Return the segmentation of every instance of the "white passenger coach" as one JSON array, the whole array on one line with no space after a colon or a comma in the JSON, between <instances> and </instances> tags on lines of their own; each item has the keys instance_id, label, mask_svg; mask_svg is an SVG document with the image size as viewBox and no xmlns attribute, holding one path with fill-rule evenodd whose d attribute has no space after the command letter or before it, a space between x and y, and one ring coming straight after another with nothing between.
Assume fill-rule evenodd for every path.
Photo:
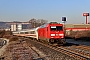
<instances>
[{"instance_id":1,"label":"white passenger coach","mask_svg":"<svg viewBox=\"0 0 90 60\"><path fill-rule=\"evenodd\" d=\"M38 41L38 28L34 28L34 29L23 30L19 31L15 31L14 30L13 35L18 36L28 37L37 39Z\"/></svg>"}]
</instances>

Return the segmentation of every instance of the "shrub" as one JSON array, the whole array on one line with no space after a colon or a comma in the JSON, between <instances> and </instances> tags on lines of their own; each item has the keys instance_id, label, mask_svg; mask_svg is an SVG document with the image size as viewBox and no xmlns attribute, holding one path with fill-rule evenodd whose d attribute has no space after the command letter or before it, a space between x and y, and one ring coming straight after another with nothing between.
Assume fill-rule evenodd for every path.
<instances>
[{"instance_id":1,"label":"shrub","mask_svg":"<svg viewBox=\"0 0 90 60\"><path fill-rule=\"evenodd\" d=\"M10 35L4 35L3 38L10 39L10 37L13 37Z\"/></svg>"}]
</instances>

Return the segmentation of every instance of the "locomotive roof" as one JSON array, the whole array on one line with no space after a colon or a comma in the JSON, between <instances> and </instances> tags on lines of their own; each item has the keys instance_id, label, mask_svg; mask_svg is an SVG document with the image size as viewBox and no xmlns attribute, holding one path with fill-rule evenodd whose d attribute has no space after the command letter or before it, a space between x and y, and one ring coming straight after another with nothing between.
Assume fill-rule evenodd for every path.
<instances>
[{"instance_id":1,"label":"locomotive roof","mask_svg":"<svg viewBox=\"0 0 90 60\"><path fill-rule=\"evenodd\" d=\"M47 25L53 25L51 24L55 25L53 24L59 24L61 23L47 23L45 24L39 27L41 28L49 26ZM62 25L63 24L61 24L61 25Z\"/></svg>"},{"instance_id":2,"label":"locomotive roof","mask_svg":"<svg viewBox=\"0 0 90 60\"><path fill-rule=\"evenodd\" d=\"M45 27L49 24L47 23L48 24L41 25L40 28Z\"/></svg>"}]
</instances>

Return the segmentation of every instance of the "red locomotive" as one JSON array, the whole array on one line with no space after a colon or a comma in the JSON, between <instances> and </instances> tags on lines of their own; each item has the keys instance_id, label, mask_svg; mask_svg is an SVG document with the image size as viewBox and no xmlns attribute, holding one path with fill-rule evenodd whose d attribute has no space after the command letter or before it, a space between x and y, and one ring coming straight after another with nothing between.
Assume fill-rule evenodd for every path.
<instances>
[{"instance_id":1,"label":"red locomotive","mask_svg":"<svg viewBox=\"0 0 90 60\"><path fill-rule=\"evenodd\" d=\"M46 24L42 26L38 29L38 39L48 41L50 43L58 43L65 44L65 40L64 37L65 39L64 35L63 24L53 23L48 23L50 24Z\"/></svg>"}]
</instances>

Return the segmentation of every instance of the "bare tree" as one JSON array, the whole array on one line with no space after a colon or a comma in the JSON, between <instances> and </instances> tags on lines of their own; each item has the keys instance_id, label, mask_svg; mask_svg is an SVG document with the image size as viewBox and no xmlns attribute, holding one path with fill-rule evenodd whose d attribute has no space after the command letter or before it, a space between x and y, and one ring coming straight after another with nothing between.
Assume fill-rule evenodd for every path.
<instances>
[{"instance_id":1,"label":"bare tree","mask_svg":"<svg viewBox=\"0 0 90 60\"><path fill-rule=\"evenodd\" d=\"M47 23L48 21L47 20L39 19L37 20L33 18L34 19L29 20L30 24L31 22L32 28L35 28Z\"/></svg>"},{"instance_id":2,"label":"bare tree","mask_svg":"<svg viewBox=\"0 0 90 60\"><path fill-rule=\"evenodd\" d=\"M40 26L47 23L48 21L47 20L39 19L37 21L37 26Z\"/></svg>"},{"instance_id":3,"label":"bare tree","mask_svg":"<svg viewBox=\"0 0 90 60\"><path fill-rule=\"evenodd\" d=\"M32 23L36 22L36 19L32 18L34 19L29 20L30 23Z\"/></svg>"}]
</instances>

